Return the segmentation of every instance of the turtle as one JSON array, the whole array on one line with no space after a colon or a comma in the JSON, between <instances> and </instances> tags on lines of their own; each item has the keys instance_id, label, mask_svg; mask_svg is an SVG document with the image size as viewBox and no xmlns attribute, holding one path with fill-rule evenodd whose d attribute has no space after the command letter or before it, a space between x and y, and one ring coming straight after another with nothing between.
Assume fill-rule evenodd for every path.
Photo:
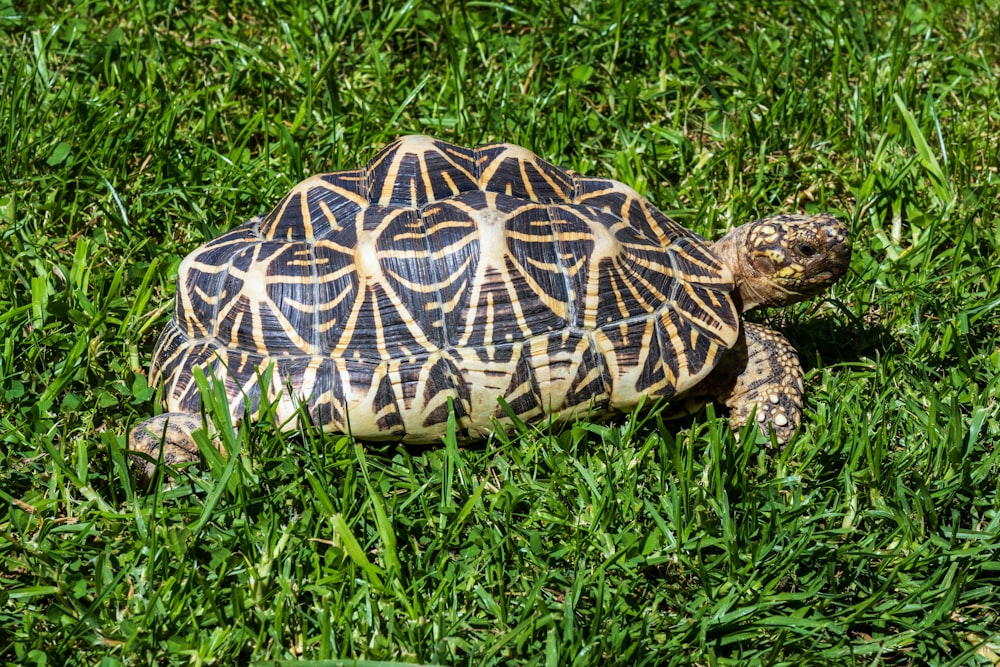
<instances>
[{"instance_id":1,"label":"turtle","mask_svg":"<svg viewBox=\"0 0 1000 667\"><path fill-rule=\"evenodd\" d=\"M204 421L195 370L223 386L233 420L258 420L265 411L287 430L304 414L325 431L348 434L361 441L440 442L450 423L463 442L487 437L494 429L587 416L595 420L631 410L646 399L665 399L686 413L712 399L727 405L735 430L753 417L780 445L788 442L802 420L803 374L796 350L781 333L742 317L753 309L790 304L820 293L845 273L852 255L848 226L833 214L780 214L738 226L714 243L678 224L625 184L560 168L520 146L498 142L469 149L427 136L405 136L384 147L363 168L313 175L296 186L266 215L256 216L191 252L178 267L174 313L153 349L149 385L162 388L166 411L133 427L128 443L141 478L150 480L158 465L197 460L199 451L192 433L212 426Z\"/></svg>"}]
</instances>

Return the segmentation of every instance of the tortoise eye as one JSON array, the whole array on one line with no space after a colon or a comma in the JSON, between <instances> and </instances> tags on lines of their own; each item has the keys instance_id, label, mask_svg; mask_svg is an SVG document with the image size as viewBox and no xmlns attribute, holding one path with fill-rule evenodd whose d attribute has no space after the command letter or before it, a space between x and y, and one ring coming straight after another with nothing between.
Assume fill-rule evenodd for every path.
<instances>
[{"instance_id":1,"label":"tortoise eye","mask_svg":"<svg viewBox=\"0 0 1000 667\"><path fill-rule=\"evenodd\" d=\"M812 245L808 243L801 243L796 246L797 253L804 257L811 257L817 253L817 249Z\"/></svg>"}]
</instances>

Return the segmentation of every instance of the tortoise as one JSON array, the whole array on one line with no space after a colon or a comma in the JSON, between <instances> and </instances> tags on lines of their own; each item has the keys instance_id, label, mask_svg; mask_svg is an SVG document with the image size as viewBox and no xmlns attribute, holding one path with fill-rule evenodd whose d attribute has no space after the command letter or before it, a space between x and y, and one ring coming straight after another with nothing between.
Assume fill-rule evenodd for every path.
<instances>
[{"instance_id":1,"label":"tortoise","mask_svg":"<svg viewBox=\"0 0 1000 667\"><path fill-rule=\"evenodd\" d=\"M439 443L452 415L459 437L470 441L511 425L511 415L526 423L585 415L600 417L633 409L644 397L669 399L688 410L714 399L727 405L737 430L754 414L764 432L786 444L802 418L803 375L796 351L780 333L741 317L757 307L788 305L821 292L845 273L851 253L847 226L831 214L779 215L744 224L713 243L673 221L627 185L562 169L513 144L492 144L470 149L425 136L406 136L379 151L364 169L314 175L293 188L269 214L255 217L193 251L179 266L174 314L154 347L149 386L163 386L166 412L134 427L129 443L142 477L149 480L158 460L170 464L198 458L193 432L204 427L194 369L223 384L233 419L258 419L265 400L282 428L294 428L301 409L327 432L351 433L357 439Z\"/></svg>"}]
</instances>

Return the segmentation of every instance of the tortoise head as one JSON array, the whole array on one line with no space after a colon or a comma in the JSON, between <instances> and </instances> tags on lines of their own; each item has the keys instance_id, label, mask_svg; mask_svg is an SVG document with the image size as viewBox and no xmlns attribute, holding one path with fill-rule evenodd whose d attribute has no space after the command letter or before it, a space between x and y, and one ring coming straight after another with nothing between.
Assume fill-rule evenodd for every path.
<instances>
[{"instance_id":1,"label":"tortoise head","mask_svg":"<svg viewBox=\"0 0 1000 667\"><path fill-rule=\"evenodd\" d=\"M713 248L733 273L739 298L744 312L763 306L785 306L816 295L837 281L847 270L851 255L849 231L846 224L828 213L812 215L782 214L745 224L735 229L718 241Z\"/></svg>"}]
</instances>

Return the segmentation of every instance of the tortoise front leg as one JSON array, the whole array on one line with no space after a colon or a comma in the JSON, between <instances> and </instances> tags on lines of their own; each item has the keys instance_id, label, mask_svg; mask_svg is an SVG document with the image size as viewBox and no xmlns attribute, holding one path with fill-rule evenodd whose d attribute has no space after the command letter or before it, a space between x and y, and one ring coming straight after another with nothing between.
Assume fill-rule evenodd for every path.
<instances>
[{"instance_id":1,"label":"tortoise front leg","mask_svg":"<svg viewBox=\"0 0 1000 667\"><path fill-rule=\"evenodd\" d=\"M741 340L724 361L716 398L731 410L730 424L735 431L745 425L753 413L765 436L772 430L778 443L783 445L788 442L800 424L802 415L803 375L797 352L783 335L762 325L744 321L741 334Z\"/></svg>"}]
</instances>

